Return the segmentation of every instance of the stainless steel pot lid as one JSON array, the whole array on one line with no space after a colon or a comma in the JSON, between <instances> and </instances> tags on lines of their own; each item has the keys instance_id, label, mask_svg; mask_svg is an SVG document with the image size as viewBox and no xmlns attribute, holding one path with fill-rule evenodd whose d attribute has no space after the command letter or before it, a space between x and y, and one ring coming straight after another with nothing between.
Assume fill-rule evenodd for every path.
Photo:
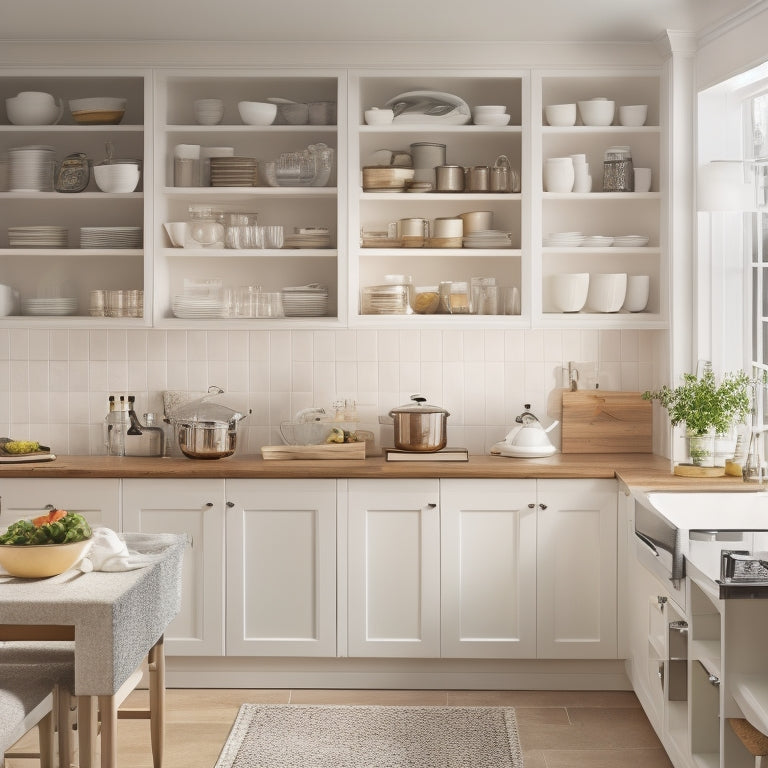
<instances>
[{"instance_id":1,"label":"stainless steel pot lid","mask_svg":"<svg viewBox=\"0 0 768 768\"><path fill-rule=\"evenodd\" d=\"M232 397L225 395L220 387L210 387L209 393L176 409L172 416L172 421L179 423L192 424L202 424L211 425L215 423L222 424L235 424L246 417L251 409L239 408Z\"/></svg>"},{"instance_id":2,"label":"stainless steel pot lid","mask_svg":"<svg viewBox=\"0 0 768 768\"><path fill-rule=\"evenodd\" d=\"M441 407L434 405L427 404L425 396L415 394L410 397L413 402L391 409L389 413L390 416L403 413L418 413L422 414L429 413L442 413L447 416L451 414L448 411Z\"/></svg>"}]
</instances>

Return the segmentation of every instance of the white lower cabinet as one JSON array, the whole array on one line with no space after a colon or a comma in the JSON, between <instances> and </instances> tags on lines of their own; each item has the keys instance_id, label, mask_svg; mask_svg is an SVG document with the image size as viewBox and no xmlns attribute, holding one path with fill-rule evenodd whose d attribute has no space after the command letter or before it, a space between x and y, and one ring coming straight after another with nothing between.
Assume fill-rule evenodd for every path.
<instances>
[{"instance_id":1,"label":"white lower cabinet","mask_svg":"<svg viewBox=\"0 0 768 768\"><path fill-rule=\"evenodd\" d=\"M81 512L92 526L105 526L118 531L120 523L120 480L116 478L91 478L87 479L65 478L8 478L0 481L0 529L4 528L10 523L22 518L33 517L48 507Z\"/></svg>"},{"instance_id":2,"label":"white lower cabinet","mask_svg":"<svg viewBox=\"0 0 768 768\"><path fill-rule=\"evenodd\" d=\"M441 553L441 656L447 657L494 658L534 658L536 654L536 506L536 480L501 480L447 479L440 482Z\"/></svg>"},{"instance_id":3,"label":"white lower cabinet","mask_svg":"<svg viewBox=\"0 0 768 768\"><path fill-rule=\"evenodd\" d=\"M227 584L226 607L226 655L289 656L336 656L336 481L332 479L309 479L289 480L226 480L226 562Z\"/></svg>"},{"instance_id":4,"label":"white lower cabinet","mask_svg":"<svg viewBox=\"0 0 768 768\"><path fill-rule=\"evenodd\" d=\"M618 659L617 630L617 488L614 480L538 480L537 485L537 559L536 574L537 610L537 658L570 659Z\"/></svg>"},{"instance_id":5,"label":"white lower cabinet","mask_svg":"<svg viewBox=\"0 0 768 768\"><path fill-rule=\"evenodd\" d=\"M435 479L398 480L349 480L347 498L348 577L347 586L347 650L350 657L440 657L440 538L439 481Z\"/></svg>"},{"instance_id":6,"label":"white lower cabinet","mask_svg":"<svg viewBox=\"0 0 768 768\"><path fill-rule=\"evenodd\" d=\"M123 484L123 528L128 531L178 533L186 535L189 541L183 564L182 609L166 630L166 650L169 655L215 656L224 654L224 609L225 589L224 572L225 500L225 480L203 479L124 479Z\"/></svg>"}]
</instances>

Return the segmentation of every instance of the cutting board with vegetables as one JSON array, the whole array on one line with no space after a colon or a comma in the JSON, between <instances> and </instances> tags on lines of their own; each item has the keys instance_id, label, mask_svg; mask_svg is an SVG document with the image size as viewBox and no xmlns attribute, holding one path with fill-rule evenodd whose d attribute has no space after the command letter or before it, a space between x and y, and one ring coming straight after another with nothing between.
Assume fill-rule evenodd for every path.
<instances>
[{"instance_id":1,"label":"cutting board with vegetables","mask_svg":"<svg viewBox=\"0 0 768 768\"><path fill-rule=\"evenodd\" d=\"M652 402L643 400L641 392L591 390L564 392L562 398L562 453L652 453Z\"/></svg>"}]
</instances>

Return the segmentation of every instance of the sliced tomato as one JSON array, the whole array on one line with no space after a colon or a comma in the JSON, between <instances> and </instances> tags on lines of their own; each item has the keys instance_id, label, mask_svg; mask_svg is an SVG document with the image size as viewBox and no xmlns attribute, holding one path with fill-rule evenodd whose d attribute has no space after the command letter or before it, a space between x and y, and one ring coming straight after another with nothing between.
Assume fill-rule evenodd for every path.
<instances>
[{"instance_id":1,"label":"sliced tomato","mask_svg":"<svg viewBox=\"0 0 768 768\"><path fill-rule=\"evenodd\" d=\"M32 522L35 527L39 527L56 521L66 516L67 512L65 510L55 509L46 514L33 519Z\"/></svg>"}]
</instances>

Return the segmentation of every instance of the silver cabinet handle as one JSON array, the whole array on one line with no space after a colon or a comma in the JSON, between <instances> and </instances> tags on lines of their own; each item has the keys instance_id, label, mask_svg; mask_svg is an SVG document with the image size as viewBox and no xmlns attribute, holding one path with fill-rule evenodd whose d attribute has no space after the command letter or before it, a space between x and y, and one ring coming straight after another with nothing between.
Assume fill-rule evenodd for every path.
<instances>
[{"instance_id":1,"label":"silver cabinet handle","mask_svg":"<svg viewBox=\"0 0 768 768\"><path fill-rule=\"evenodd\" d=\"M708 682L712 685L716 687L720 686L720 679L715 675L710 674L708 677Z\"/></svg>"},{"instance_id":2,"label":"silver cabinet handle","mask_svg":"<svg viewBox=\"0 0 768 768\"><path fill-rule=\"evenodd\" d=\"M534 509L536 505L534 504L536 503L530 503L527 505L529 509Z\"/></svg>"},{"instance_id":3,"label":"silver cabinet handle","mask_svg":"<svg viewBox=\"0 0 768 768\"><path fill-rule=\"evenodd\" d=\"M231 508L235 506L235 503L231 501L227 501L225 505L229 508Z\"/></svg>"},{"instance_id":4,"label":"silver cabinet handle","mask_svg":"<svg viewBox=\"0 0 768 768\"><path fill-rule=\"evenodd\" d=\"M546 504L540 503L539 506L540 509L545 510L548 508Z\"/></svg>"},{"instance_id":5,"label":"silver cabinet handle","mask_svg":"<svg viewBox=\"0 0 768 768\"><path fill-rule=\"evenodd\" d=\"M210 508L214 506L213 502L208 502L204 505L209 508Z\"/></svg>"}]
</instances>

